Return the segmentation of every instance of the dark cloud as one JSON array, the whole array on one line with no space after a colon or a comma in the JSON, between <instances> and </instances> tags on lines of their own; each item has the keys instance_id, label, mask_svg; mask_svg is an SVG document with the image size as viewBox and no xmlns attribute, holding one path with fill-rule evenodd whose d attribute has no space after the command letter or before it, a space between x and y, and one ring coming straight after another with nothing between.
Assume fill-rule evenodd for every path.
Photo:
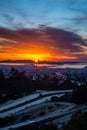
<instances>
[{"instance_id":1,"label":"dark cloud","mask_svg":"<svg viewBox=\"0 0 87 130\"><path fill-rule=\"evenodd\" d=\"M54 39L54 44L52 45L57 46L62 49L62 48L67 49L71 49L72 51L75 50L73 51L79 50L80 52L80 47L78 47L80 46L76 47L76 44L80 43L78 44L85 44L84 40L79 36L77 34L67 31L60 29L53 28L47 27L46 29L47 35L48 33L53 41Z\"/></svg>"},{"instance_id":2,"label":"dark cloud","mask_svg":"<svg viewBox=\"0 0 87 130\"><path fill-rule=\"evenodd\" d=\"M76 24L76 26L81 25L86 25L87 21L87 7L85 7L81 6L83 7L80 6L79 8L79 2L85 3L83 4L85 5L86 4L86 0L71 0L68 8L69 10L76 14L79 14L77 16L75 15L74 17L70 18L66 18L64 19L69 20L73 22L75 27ZM75 4L78 5L76 8Z\"/></svg>"},{"instance_id":3,"label":"dark cloud","mask_svg":"<svg viewBox=\"0 0 87 130\"><path fill-rule=\"evenodd\" d=\"M3 14L3 16L6 20L6 22L7 20L9 24L10 23L11 24L14 20L14 19L11 15L7 14Z\"/></svg>"},{"instance_id":4,"label":"dark cloud","mask_svg":"<svg viewBox=\"0 0 87 130\"><path fill-rule=\"evenodd\" d=\"M66 21L69 22L71 22L70 30L74 32L75 32L74 29L76 30L77 28L78 32L77 33L81 32L79 33L83 32L84 29L84 32L87 27L86 25L87 21L87 6L85 6L87 3L86 4L87 1L85 0L68 0L69 4L68 3L67 9L69 10L71 14L75 14L71 17L71 15L69 19L69 17L62 18Z\"/></svg>"},{"instance_id":5,"label":"dark cloud","mask_svg":"<svg viewBox=\"0 0 87 130\"><path fill-rule=\"evenodd\" d=\"M80 13L80 17L79 15L76 17L68 19L68 20L75 21L76 24L82 24L86 22L87 22L87 9L83 9L85 8L81 9L81 8L69 7L70 12L71 11ZM66 17L66 19L67 19L67 18Z\"/></svg>"},{"instance_id":6,"label":"dark cloud","mask_svg":"<svg viewBox=\"0 0 87 130\"><path fill-rule=\"evenodd\" d=\"M87 14L87 10L85 9L77 8L73 7L69 7L70 10L76 12L80 13L84 15L86 15Z\"/></svg>"},{"instance_id":7,"label":"dark cloud","mask_svg":"<svg viewBox=\"0 0 87 130\"><path fill-rule=\"evenodd\" d=\"M61 29L54 28L50 27L47 27L41 24L36 30L36 28L32 29L21 29L13 30L4 28L0 28L0 38L3 38L3 40L1 40L0 45L3 47L7 47L9 53L9 46L10 48L14 48L18 46L20 47L20 48L24 46L28 46L39 45L37 44L44 46L42 47L49 48L54 54L58 55L58 53L66 55L78 57L76 58L80 60L85 59L86 61L86 54L84 54L84 49L80 46L86 46L86 42L81 37L76 34L72 32ZM3 49L0 49L0 53L3 52Z\"/></svg>"}]
</instances>

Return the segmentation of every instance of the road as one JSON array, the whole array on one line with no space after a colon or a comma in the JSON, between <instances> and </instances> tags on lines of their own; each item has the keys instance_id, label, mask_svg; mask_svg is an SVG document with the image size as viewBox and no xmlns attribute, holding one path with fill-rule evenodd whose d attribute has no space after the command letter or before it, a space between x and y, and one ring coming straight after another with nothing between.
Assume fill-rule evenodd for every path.
<instances>
[{"instance_id":1,"label":"road","mask_svg":"<svg viewBox=\"0 0 87 130\"><path fill-rule=\"evenodd\" d=\"M41 117L38 117L32 120L28 120L24 122L23 122L13 125L6 127L0 128L0 130L9 130L9 128L13 128L14 129L19 128L24 126L38 123L47 121L48 120L54 120L58 119L59 124L60 124L67 121L68 120L69 120L71 115L77 111L80 110L85 111L83 110L87 111L87 104L85 105L73 108L69 108L68 110L64 109L66 110L62 111L61 110L49 113Z\"/></svg>"},{"instance_id":2,"label":"road","mask_svg":"<svg viewBox=\"0 0 87 130\"><path fill-rule=\"evenodd\" d=\"M57 91L48 91L37 93L32 94L21 98L16 100L13 100L13 102L3 103L5 104L0 105L0 111L2 114L2 111L8 110L14 107L16 107L23 104L24 106L24 102L26 105L27 102L37 99L39 97L40 99L39 94L41 94L46 97L47 96L55 94L61 94L68 93L72 93L73 90L59 90Z\"/></svg>"},{"instance_id":3,"label":"road","mask_svg":"<svg viewBox=\"0 0 87 130\"><path fill-rule=\"evenodd\" d=\"M35 105L45 102L47 99L49 101L50 100L52 96L58 96L58 97L63 95L61 94L53 94L55 95L48 96L37 100L30 103L28 103L19 107L15 108L11 110L7 110L6 112L2 112L0 115L0 117L4 117L12 115L17 113L18 112L23 110L34 105Z\"/></svg>"},{"instance_id":4,"label":"road","mask_svg":"<svg viewBox=\"0 0 87 130\"><path fill-rule=\"evenodd\" d=\"M66 109L62 111L61 110L57 111L57 110L53 112L47 114L41 117L34 118L33 120L29 120L24 122L9 126L10 127L5 127L0 129L1 130L8 130L9 128L13 128L14 129L19 128L24 126L38 123L43 122L45 122L49 120L54 120L58 119L59 124L63 123L64 122L65 122L70 119L71 115L77 111L80 110L85 111L83 110L87 111L87 104L85 104L85 105L72 108L70 106L66 111Z\"/></svg>"}]
</instances>

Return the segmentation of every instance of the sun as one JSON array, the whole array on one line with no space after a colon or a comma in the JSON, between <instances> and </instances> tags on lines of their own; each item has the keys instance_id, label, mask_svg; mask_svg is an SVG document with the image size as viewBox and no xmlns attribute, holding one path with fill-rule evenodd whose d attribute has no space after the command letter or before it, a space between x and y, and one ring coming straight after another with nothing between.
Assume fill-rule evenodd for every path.
<instances>
[{"instance_id":1,"label":"sun","mask_svg":"<svg viewBox=\"0 0 87 130\"><path fill-rule=\"evenodd\" d=\"M39 62L39 59L35 59L34 62L37 63Z\"/></svg>"}]
</instances>

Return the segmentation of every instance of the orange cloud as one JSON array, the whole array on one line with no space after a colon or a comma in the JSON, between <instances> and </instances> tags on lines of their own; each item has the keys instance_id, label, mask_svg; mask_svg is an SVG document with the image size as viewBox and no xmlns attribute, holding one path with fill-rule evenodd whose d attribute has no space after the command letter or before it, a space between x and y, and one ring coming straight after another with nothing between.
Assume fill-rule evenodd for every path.
<instances>
[{"instance_id":1,"label":"orange cloud","mask_svg":"<svg viewBox=\"0 0 87 130\"><path fill-rule=\"evenodd\" d=\"M78 61L83 59L86 60L87 53L85 53L86 51L85 44L86 44L84 40L79 36L71 32L60 29L48 27L42 27L44 28L34 29L25 29L13 30L2 28L0 28L0 60L11 59L15 60L17 59L26 60L30 59L35 61L39 59L39 60L54 61L72 61L78 60ZM82 54L84 55L81 55Z\"/></svg>"}]
</instances>

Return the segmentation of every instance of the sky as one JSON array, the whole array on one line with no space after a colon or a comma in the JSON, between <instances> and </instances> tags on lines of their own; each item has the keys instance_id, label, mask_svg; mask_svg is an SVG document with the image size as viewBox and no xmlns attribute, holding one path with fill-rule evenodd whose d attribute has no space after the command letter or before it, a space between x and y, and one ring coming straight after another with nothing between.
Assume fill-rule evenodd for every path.
<instances>
[{"instance_id":1,"label":"sky","mask_svg":"<svg viewBox=\"0 0 87 130\"><path fill-rule=\"evenodd\" d=\"M87 0L0 0L0 60L5 60L9 59L14 60L32 60L37 61L38 59L42 61L87 61Z\"/></svg>"}]
</instances>

